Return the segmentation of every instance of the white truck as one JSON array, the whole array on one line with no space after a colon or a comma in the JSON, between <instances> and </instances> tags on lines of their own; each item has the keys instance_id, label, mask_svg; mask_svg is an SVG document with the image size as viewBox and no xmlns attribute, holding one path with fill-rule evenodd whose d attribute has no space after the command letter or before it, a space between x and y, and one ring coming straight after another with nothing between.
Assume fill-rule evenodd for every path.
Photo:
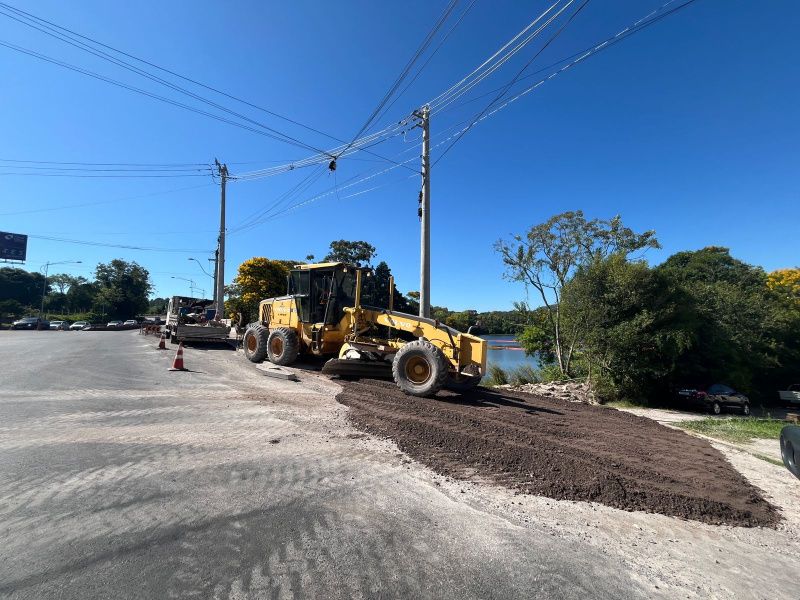
<instances>
[{"instance_id":1,"label":"white truck","mask_svg":"<svg viewBox=\"0 0 800 600\"><path fill-rule=\"evenodd\" d=\"M779 397L782 403L789 405L796 406L800 407L800 384L794 384L789 386L787 390L779 391Z\"/></svg>"},{"instance_id":2,"label":"white truck","mask_svg":"<svg viewBox=\"0 0 800 600\"><path fill-rule=\"evenodd\" d=\"M179 296L173 296L169 301L167 309L167 317L165 325L166 334L172 343L176 344L187 341L204 342L227 342L230 334L230 327L215 319L216 310L214 306L214 300Z\"/></svg>"}]
</instances>

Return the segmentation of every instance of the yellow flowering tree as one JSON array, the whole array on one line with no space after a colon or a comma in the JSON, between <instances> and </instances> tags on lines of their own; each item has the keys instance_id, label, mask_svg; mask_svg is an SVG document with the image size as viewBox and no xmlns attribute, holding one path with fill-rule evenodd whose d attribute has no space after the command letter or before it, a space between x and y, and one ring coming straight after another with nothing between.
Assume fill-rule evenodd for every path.
<instances>
[{"instance_id":1,"label":"yellow flowering tree","mask_svg":"<svg viewBox=\"0 0 800 600\"><path fill-rule=\"evenodd\" d=\"M245 323L257 319L258 304L263 299L282 295L287 292L287 277L289 270L296 262L290 261L269 259L264 257L254 257L243 262L239 267L232 284L225 289L229 299L225 302L226 314L236 322L242 317Z\"/></svg>"},{"instance_id":2,"label":"yellow flowering tree","mask_svg":"<svg viewBox=\"0 0 800 600\"><path fill-rule=\"evenodd\" d=\"M769 288L783 297L792 301L800 306L800 268L787 268L773 271L767 277L767 285Z\"/></svg>"}]
</instances>

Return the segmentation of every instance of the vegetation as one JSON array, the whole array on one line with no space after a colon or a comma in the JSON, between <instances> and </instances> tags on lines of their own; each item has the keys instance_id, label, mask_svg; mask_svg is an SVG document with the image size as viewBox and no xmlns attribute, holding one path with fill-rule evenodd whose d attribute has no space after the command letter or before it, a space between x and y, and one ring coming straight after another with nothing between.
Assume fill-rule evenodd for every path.
<instances>
[{"instance_id":1,"label":"vegetation","mask_svg":"<svg viewBox=\"0 0 800 600\"><path fill-rule=\"evenodd\" d=\"M796 365L800 364L800 303L796 291L797 269L787 269L768 274L731 256L727 248L711 247L696 251L678 252L654 269L631 254L637 250L659 247L653 231L638 234L623 226L618 216L608 221L587 221L580 212L557 215L508 242L499 241L496 246L506 265L506 276L538 291L544 306L532 310L524 303L517 303L518 320L527 324L517 338L529 354L537 353L544 366L556 367L562 378L586 377L604 400L629 400L652 403L670 397L676 387L689 383L726 383L760 400L797 377Z\"/></svg>"},{"instance_id":2,"label":"vegetation","mask_svg":"<svg viewBox=\"0 0 800 600\"><path fill-rule=\"evenodd\" d=\"M768 418L751 418L726 418L722 419L710 418L699 420L686 421L675 423L681 427L711 437L727 441L741 443L748 443L756 439L779 439L781 429L786 425L785 421Z\"/></svg>"},{"instance_id":3,"label":"vegetation","mask_svg":"<svg viewBox=\"0 0 800 600\"><path fill-rule=\"evenodd\" d=\"M95 281L90 281L83 277L66 274L53 274L48 277L46 289L43 274L16 268L0 268L0 319L13 319L28 315L38 314L44 293L44 310L53 319L85 320L96 321L104 319L127 319L146 311L149 305L148 296L152 290L148 271L136 263L115 259L107 263L98 264L95 271Z\"/></svg>"},{"instance_id":4,"label":"vegetation","mask_svg":"<svg viewBox=\"0 0 800 600\"><path fill-rule=\"evenodd\" d=\"M287 279L290 269L298 262L287 260L274 260L262 257L254 257L244 262L240 265L231 285L226 287L228 299L225 303L225 315L236 321L242 319L246 322L256 321L259 302L266 298L284 295L287 291Z\"/></svg>"},{"instance_id":5,"label":"vegetation","mask_svg":"<svg viewBox=\"0 0 800 600\"><path fill-rule=\"evenodd\" d=\"M505 277L513 281L521 282L538 293L544 305L543 329L552 343L551 351L563 376L571 374L572 361L581 333L582 324L579 318L566 319L561 302L562 290L577 270L613 254L624 257L642 249L660 247L652 230L638 234L623 225L619 216L605 222L597 219L587 221L581 210L555 215L544 223L531 227L525 235L515 235L511 241L498 240L495 245L496 251L501 255L506 268Z\"/></svg>"}]
</instances>

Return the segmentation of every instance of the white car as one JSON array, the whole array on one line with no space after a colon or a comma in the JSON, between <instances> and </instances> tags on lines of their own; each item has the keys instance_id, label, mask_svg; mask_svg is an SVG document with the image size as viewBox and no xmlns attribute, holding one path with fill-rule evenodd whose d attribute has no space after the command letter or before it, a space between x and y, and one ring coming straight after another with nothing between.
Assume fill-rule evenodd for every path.
<instances>
[{"instance_id":1,"label":"white car","mask_svg":"<svg viewBox=\"0 0 800 600\"><path fill-rule=\"evenodd\" d=\"M127 320L122 324L125 326L134 326L138 324L139 323L135 320L131 319L132 320Z\"/></svg>"},{"instance_id":2,"label":"white car","mask_svg":"<svg viewBox=\"0 0 800 600\"><path fill-rule=\"evenodd\" d=\"M54 330L67 330L70 326L68 321L57 320L55 321L50 321L49 329Z\"/></svg>"},{"instance_id":3,"label":"white car","mask_svg":"<svg viewBox=\"0 0 800 600\"><path fill-rule=\"evenodd\" d=\"M115 328L121 326L122 326L123 322L122 321L114 320L116 321L111 321L107 323L107 327L111 328Z\"/></svg>"},{"instance_id":4,"label":"white car","mask_svg":"<svg viewBox=\"0 0 800 600\"><path fill-rule=\"evenodd\" d=\"M77 321L71 325L69 327L70 330L81 330L87 327L91 324L87 321L80 320L82 321Z\"/></svg>"}]
</instances>

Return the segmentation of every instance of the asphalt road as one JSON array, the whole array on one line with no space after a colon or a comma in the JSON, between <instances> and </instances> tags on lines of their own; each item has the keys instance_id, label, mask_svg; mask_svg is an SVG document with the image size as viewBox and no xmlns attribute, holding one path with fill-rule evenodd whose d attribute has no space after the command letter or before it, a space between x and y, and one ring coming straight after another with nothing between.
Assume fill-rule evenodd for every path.
<instances>
[{"instance_id":1,"label":"asphalt road","mask_svg":"<svg viewBox=\"0 0 800 600\"><path fill-rule=\"evenodd\" d=\"M6 598L524 598L629 598L654 596L610 556L594 556L577 541L559 539L479 509L444 489L443 483L390 448L388 443L366 438L346 424L346 408L334 402L336 386L315 375L295 384L267 378L233 350L187 348L187 373L167 371L175 349L159 353L154 339L131 332L0 332L0 596Z\"/></svg>"}]
</instances>

